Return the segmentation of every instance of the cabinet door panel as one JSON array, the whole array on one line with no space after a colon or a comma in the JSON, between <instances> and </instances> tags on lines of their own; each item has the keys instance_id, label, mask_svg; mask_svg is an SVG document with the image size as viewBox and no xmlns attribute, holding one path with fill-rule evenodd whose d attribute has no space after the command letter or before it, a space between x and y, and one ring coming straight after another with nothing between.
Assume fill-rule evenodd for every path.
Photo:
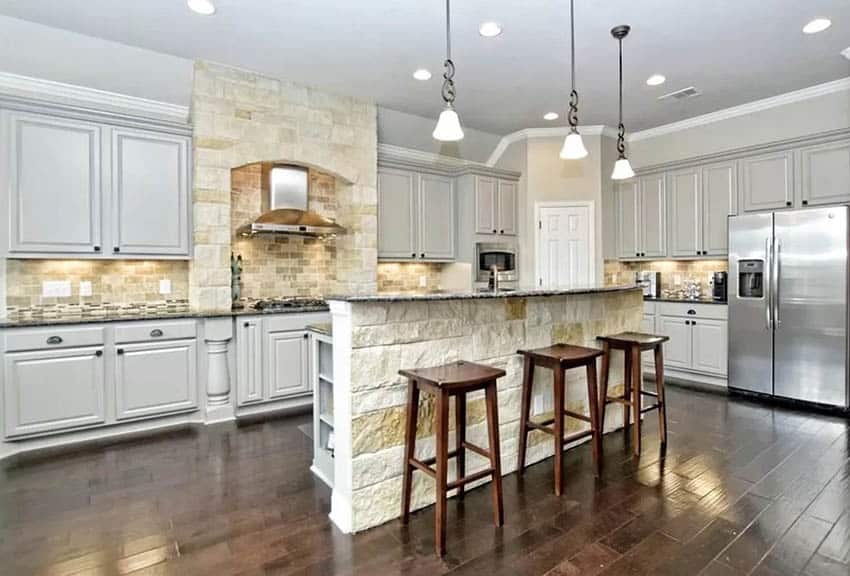
<instances>
[{"instance_id":1,"label":"cabinet door panel","mask_svg":"<svg viewBox=\"0 0 850 576\"><path fill-rule=\"evenodd\" d=\"M254 318L238 320L237 345L237 400L239 405L263 401L262 372L261 320Z\"/></svg>"},{"instance_id":2,"label":"cabinet door panel","mask_svg":"<svg viewBox=\"0 0 850 576\"><path fill-rule=\"evenodd\" d=\"M10 252L81 253L95 253L101 242L102 223L101 219L102 199L101 176L101 129L98 125L30 114L7 113L4 118L8 128L10 213Z\"/></svg>"},{"instance_id":3,"label":"cabinet door panel","mask_svg":"<svg viewBox=\"0 0 850 576\"><path fill-rule=\"evenodd\" d=\"M196 341L192 339L122 345L118 347L115 366L116 404L116 416L119 420L191 410L197 407Z\"/></svg>"},{"instance_id":4,"label":"cabinet door panel","mask_svg":"<svg viewBox=\"0 0 850 576\"><path fill-rule=\"evenodd\" d=\"M743 196L743 210L747 212L782 208L792 206L794 198L793 189L793 153L788 151L741 159L740 163L742 176Z\"/></svg>"},{"instance_id":5,"label":"cabinet door panel","mask_svg":"<svg viewBox=\"0 0 850 576\"><path fill-rule=\"evenodd\" d=\"M452 179L440 176L425 174L420 176L419 204L419 227L420 235L419 256L424 259L435 260L453 260L455 256L455 195Z\"/></svg>"},{"instance_id":6,"label":"cabinet door panel","mask_svg":"<svg viewBox=\"0 0 850 576\"><path fill-rule=\"evenodd\" d=\"M477 234L493 234L497 233L497 184L495 178L477 176L475 185L476 189L475 195L476 207L476 222L475 229Z\"/></svg>"},{"instance_id":7,"label":"cabinet door panel","mask_svg":"<svg viewBox=\"0 0 850 576\"><path fill-rule=\"evenodd\" d=\"M699 319L694 321L692 328L693 332L693 369L701 371L725 376L727 372L727 322L716 320Z\"/></svg>"},{"instance_id":8,"label":"cabinet door panel","mask_svg":"<svg viewBox=\"0 0 850 576\"><path fill-rule=\"evenodd\" d=\"M498 228L500 234L509 235L516 235L517 231L517 186L515 182L498 181Z\"/></svg>"},{"instance_id":9,"label":"cabinet door panel","mask_svg":"<svg viewBox=\"0 0 850 576\"><path fill-rule=\"evenodd\" d=\"M800 153L802 178L802 199L806 205L818 205L850 202L850 142L833 143L802 149Z\"/></svg>"},{"instance_id":10,"label":"cabinet door panel","mask_svg":"<svg viewBox=\"0 0 850 576\"><path fill-rule=\"evenodd\" d=\"M668 336L670 339L663 345L664 361L664 365L677 368L690 368L691 364L692 341L691 328L686 319L666 316L659 316L657 322L657 329L660 334Z\"/></svg>"},{"instance_id":11,"label":"cabinet door panel","mask_svg":"<svg viewBox=\"0 0 850 576\"><path fill-rule=\"evenodd\" d=\"M640 251L643 257L666 257L666 209L665 178L662 174L646 176L639 179L640 187L640 197L639 201L640 213Z\"/></svg>"},{"instance_id":12,"label":"cabinet door panel","mask_svg":"<svg viewBox=\"0 0 850 576\"><path fill-rule=\"evenodd\" d=\"M638 185L637 181L620 184L616 192L617 232L617 256L622 259L633 259L638 256L639 249L638 242Z\"/></svg>"},{"instance_id":13,"label":"cabinet door panel","mask_svg":"<svg viewBox=\"0 0 850 576\"><path fill-rule=\"evenodd\" d=\"M189 227L188 138L115 128L112 139L113 249L117 247L121 254L152 255L189 255Z\"/></svg>"},{"instance_id":14,"label":"cabinet door panel","mask_svg":"<svg viewBox=\"0 0 850 576\"><path fill-rule=\"evenodd\" d=\"M669 221L671 242L671 256L692 257L701 255L701 207L700 173L698 168L675 172L670 175L671 196L671 208Z\"/></svg>"},{"instance_id":15,"label":"cabinet door panel","mask_svg":"<svg viewBox=\"0 0 850 576\"><path fill-rule=\"evenodd\" d=\"M41 433L70 428L105 423L104 399L105 389L103 353L101 347L87 347L10 353L4 355L5 434L10 437Z\"/></svg>"},{"instance_id":16,"label":"cabinet door panel","mask_svg":"<svg viewBox=\"0 0 850 576\"><path fill-rule=\"evenodd\" d=\"M702 220L703 250L711 256L726 256L728 252L728 216L734 214L735 199L737 195L737 181L736 166L734 162L705 166L702 171L703 195L703 215Z\"/></svg>"},{"instance_id":17,"label":"cabinet door panel","mask_svg":"<svg viewBox=\"0 0 850 576\"><path fill-rule=\"evenodd\" d=\"M397 260L408 260L417 257L417 206L416 202L418 177L415 173L401 170L381 169L378 176L378 258Z\"/></svg>"},{"instance_id":18,"label":"cabinet door panel","mask_svg":"<svg viewBox=\"0 0 850 576\"><path fill-rule=\"evenodd\" d=\"M265 378L267 390L267 399L273 399L307 393L311 390L308 367L308 340L304 331L287 331L285 332L271 332L266 335L266 369Z\"/></svg>"}]
</instances>

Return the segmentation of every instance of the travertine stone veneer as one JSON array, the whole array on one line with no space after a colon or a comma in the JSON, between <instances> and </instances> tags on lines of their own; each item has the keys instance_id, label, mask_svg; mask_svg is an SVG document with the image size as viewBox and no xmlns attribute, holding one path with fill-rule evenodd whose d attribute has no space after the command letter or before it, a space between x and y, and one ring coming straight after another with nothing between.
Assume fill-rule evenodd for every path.
<instances>
[{"instance_id":1,"label":"travertine stone veneer","mask_svg":"<svg viewBox=\"0 0 850 576\"><path fill-rule=\"evenodd\" d=\"M508 374L498 382L499 413L503 473L516 470L518 430L522 368L516 349L542 347L558 341L596 347L595 336L640 328L643 305L641 293L635 289L622 289L617 291L489 298L469 296L454 299L377 301L331 300L334 341L335 478L331 517L345 532L360 531L400 516L406 389L406 382L398 374L398 369L434 366L459 358L503 368ZM432 402L427 395L421 400L417 448L420 458L433 455ZM483 395L470 395L468 409L468 439L486 447ZM567 372L567 402L570 410L585 411L586 391L583 371ZM434 482L416 473L412 500L415 509L434 503ZM528 460L529 464L552 455L552 443L539 432L531 433ZM541 369L536 372L535 393L549 397L546 407L551 412L551 372ZM622 386L622 358L612 360L612 387ZM605 422L608 429L622 426L622 410L612 410ZM467 473L488 465L473 454L468 458ZM567 420L578 431L579 422Z\"/></svg>"},{"instance_id":2,"label":"travertine stone veneer","mask_svg":"<svg viewBox=\"0 0 850 576\"><path fill-rule=\"evenodd\" d=\"M377 206L376 183L377 146L376 107L371 104L243 70L206 62L195 62L191 113L193 126L194 172L193 208L194 224L194 252L189 275L189 299L192 306L201 310L229 310L231 300L229 262L231 247L231 169L261 161L293 163L315 168L336 178L337 220L347 231L336 240L336 279L326 290L353 293L375 291L377 256Z\"/></svg>"}]
</instances>

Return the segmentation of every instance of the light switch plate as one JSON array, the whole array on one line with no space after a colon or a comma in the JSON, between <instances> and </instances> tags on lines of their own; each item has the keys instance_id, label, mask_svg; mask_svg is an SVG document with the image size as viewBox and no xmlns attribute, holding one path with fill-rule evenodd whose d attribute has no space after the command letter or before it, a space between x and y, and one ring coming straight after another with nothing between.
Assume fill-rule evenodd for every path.
<instances>
[{"instance_id":1,"label":"light switch plate","mask_svg":"<svg viewBox=\"0 0 850 576\"><path fill-rule=\"evenodd\" d=\"M44 281L42 284L42 297L71 297L71 281Z\"/></svg>"},{"instance_id":2,"label":"light switch plate","mask_svg":"<svg viewBox=\"0 0 850 576\"><path fill-rule=\"evenodd\" d=\"M171 294L172 290L171 279L161 279L159 282L159 293L162 295L166 295Z\"/></svg>"},{"instance_id":3,"label":"light switch plate","mask_svg":"<svg viewBox=\"0 0 850 576\"><path fill-rule=\"evenodd\" d=\"M427 276L425 275L420 275L419 278L419 287L423 287L421 288L427 287Z\"/></svg>"},{"instance_id":4,"label":"light switch plate","mask_svg":"<svg viewBox=\"0 0 850 576\"><path fill-rule=\"evenodd\" d=\"M79 284L79 296L92 296L92 283L89 281L81 281Z\"/></svg>"}]
</instances>

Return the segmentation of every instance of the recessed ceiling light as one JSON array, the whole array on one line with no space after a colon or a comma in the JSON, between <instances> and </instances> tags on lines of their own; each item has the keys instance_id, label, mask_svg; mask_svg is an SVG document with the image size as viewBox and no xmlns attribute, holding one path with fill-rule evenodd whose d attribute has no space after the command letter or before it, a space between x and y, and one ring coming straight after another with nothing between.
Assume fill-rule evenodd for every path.
<instances>
[{"instance_id":1,"label":"recessed ceiling light","mask_svg":"<svg viewBox=\"0 0 850 576\"><path fill-rule=\"evenodd\" d=\"M646 84L650 86L657 86L663 84L666 80L666 76L659 74L654 74L646 80Z\"/></svg>"},{"instance_id":2,"label":"recessed ceiling light","mask_svg":"<svg viewBox=\"0 0 850 576\"><path fill-rule=\"evenodd\" d=\"M559 118L559 114L555 112L547 112L549 113L544 114L543 118L548 121L550 121L555 120Z\"/></svg>"},{"instance_id":3,"label":"recessed ceiling light","mask_svg":"<svg viewBox=\"0 0 850 576\"><path fill-rule=\"evenodd\" d=\"M481 36L488 38L496 37L502 33L502 27L499 23L491 21L480 23L479 32Z\"/></svg>"},{"instance_id":4,"label":"recessed ceiling light","mask_svg":"<svg viewBox=\"0 0 850 576\"><path fill-rule=\"evenodd\" d=\"M831 20L824 18L816 18L805 25L802 29L804 33L809 34L814 34L825 30L831 26Z\"/></svg>"},{"instance_id":5,"label":"recessed ceiling light","mask_svg":"<svg viewBox=\"0 0 850 576\"><path fill-rule=\"evenodd\" d=\"M843 49L840 54L847 59L850 60L850 47Z\"/></svg>"},{"instance_id":6,"label":"recessed ceiling light","mask_svg":"<svg viewBox=\"0 0 850 576\"><path fill-rule=\"evenodd\" d=\"M422 68L416 70L413 74L414 78L421 81L425 81L429 80L432 76L429 70Z\"/></svg>"},{"instance_id":7,"label":"recessed ceiling light","mask_svg":"<svg viewBox=\"0 0 850 576\"><path fill-rule=\"evenodd\" d=\"M187 4L190 9L195 12L202 15L211 15L215 13L216 9L212 2L209 0L187 0Z\"/></svg>"}]
</instances>

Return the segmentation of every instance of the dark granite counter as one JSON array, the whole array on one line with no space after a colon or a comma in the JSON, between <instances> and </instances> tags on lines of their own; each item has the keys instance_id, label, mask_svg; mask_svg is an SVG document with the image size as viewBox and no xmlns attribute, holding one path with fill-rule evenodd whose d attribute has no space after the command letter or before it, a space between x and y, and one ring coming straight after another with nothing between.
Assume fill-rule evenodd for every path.
<instances>
[{"instance_id":1,"label":"dark granite counter","mask_svg":"<svg viewBox=\"0 0 850 576\"><path fill-rule=\"evenodd\" d=\"M715 300L706 298L692 299L672 297L652 297L644 296L644 302L668 302L675 303L698 304L725 305L729 303L725 300Z\"/></svg>"},{"instance_id":2,"label":"dark granite counter","mask_svg":"<svg viewBox=\"0 0 850 576\"><path fill-rule=\"evenodd\" d=\"M441 291L419 292L384 293L349 295L332 295L325 298L329 301L342 301L355 303L384 302L434 301L447 300L510 298L522 298L551 296L625 292L641 289L632 283L627 285L599 286L589 286L565 289L548 289L536 288L499 291L500 292L482 291Z\"/></svg>"}]
</instances>

